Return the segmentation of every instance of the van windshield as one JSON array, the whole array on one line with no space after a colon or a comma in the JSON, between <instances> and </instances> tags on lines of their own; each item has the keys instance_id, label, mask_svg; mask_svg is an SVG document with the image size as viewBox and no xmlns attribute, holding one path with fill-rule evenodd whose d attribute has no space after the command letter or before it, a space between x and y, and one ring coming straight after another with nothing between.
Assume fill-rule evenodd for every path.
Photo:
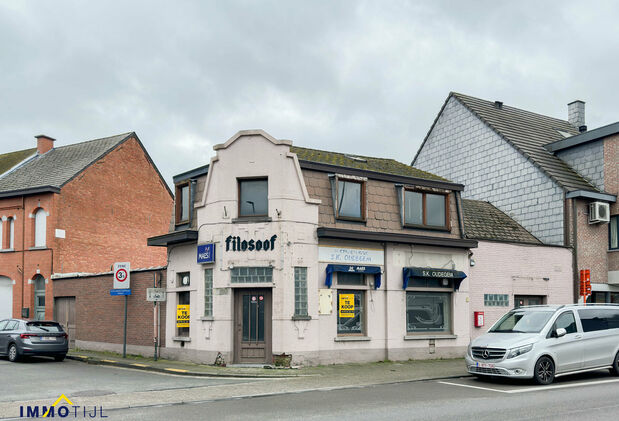
<instances>
[{"instance_id":1,"label":"van windshield","mask_svg":"<svg viewBox=\"0 0 619 421\"><path fill-rule=\"evenodd\" d=\"M522 333L536 333L540 332L554 313L553 311L516 311L505 314L488 332L503 333L511 332Z\"/></svg>"}]
</instances>

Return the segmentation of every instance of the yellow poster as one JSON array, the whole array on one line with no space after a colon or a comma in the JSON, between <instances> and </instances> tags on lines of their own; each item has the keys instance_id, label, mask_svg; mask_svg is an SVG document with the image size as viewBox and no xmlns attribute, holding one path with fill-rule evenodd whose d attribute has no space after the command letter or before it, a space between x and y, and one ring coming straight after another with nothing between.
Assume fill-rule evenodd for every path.
<instances>
[{"instance_id":1,"label":"yellow poster","mask_svg":"<svg viewBox=\"0 0 619 421\"><path fill-rule=\"evenodd\" d=\"M339 318L351 318L355 316L354 294L339 294Z\"/></svg>"},{"instance_id":2,"label":"yellow poster","mask_svg":"<svg viewBox=\"0 0 619 421\"><path fill-rule=\"evenodd\" d=\"M189 327L190 325L190 305L186 304L188 305L177 305L177 319L176 326L179 327Z\"/></svg>"}]
</instances>

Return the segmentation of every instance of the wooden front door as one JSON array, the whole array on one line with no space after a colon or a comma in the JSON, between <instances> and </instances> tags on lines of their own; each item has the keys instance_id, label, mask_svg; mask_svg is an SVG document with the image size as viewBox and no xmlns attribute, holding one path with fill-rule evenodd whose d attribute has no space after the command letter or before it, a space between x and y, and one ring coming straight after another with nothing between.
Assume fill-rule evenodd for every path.
<instances>
[{"instance_id":1,"label":"wooden front door","mask_svg":"<svg viewBox=\"0 0 619 421\"><path fill-rule=\"evenodd\" d=\"M271 289L237 289L235 293L235 341L234 358L236 363L272 363L271 342L272 313L271 306Z\"/></svg>"},{"instance_id":2,"label":"wooden front door","mask_svg":"<svg viewBox=\"0 0 619 421\"><path fill-rule=\"evenodd\" d=\"M75 345L76 324L75 315L75 297L56 297L54 301L54 320L61 324L69 337L69 347L74 349Z\"/></svg>"}]
</instances>

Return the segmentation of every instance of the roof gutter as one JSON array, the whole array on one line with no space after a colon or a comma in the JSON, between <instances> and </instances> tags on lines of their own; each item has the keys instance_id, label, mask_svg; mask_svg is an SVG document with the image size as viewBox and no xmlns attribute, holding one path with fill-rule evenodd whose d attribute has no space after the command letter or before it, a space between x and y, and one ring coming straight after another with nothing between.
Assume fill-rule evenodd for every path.
<instances>
[{"instance_id":1,"label":"roof gutter","mask_svg":"<svg viewBox=\"0 0 619 421\"><path fill-rule=\"evenodd\" d=\"M573 191L567 192L565 197L568 199L578 198L582 198L598 200L608 202L615 203L617 198L616 195L605 193L600 193L591 191L583 190L577 190Z\"/></svg>"},{"instance_id":2,"label":"roof gutter","mask_svg":"<svg viewBox=\"0 0 619 421\"><path fill-rule=\"evenodd\" d=\"M0 198L19 196L23 196L49 192L50 193L60 193L61 189L57 187L53 186L43 186L39 187L29 188L16 190L6 191L0 192Z\"/></svg>"},{"instance_id":3,"label":"roof gutter","mask_svg":"<svg viewBox=\"0 0 619 421\"><path fill-rule=\"evenodd\" d=\"M597 140L601 138L613 135L619 132L619 121L605 126L557 141L551 143L543 146L549 151L553 152L558 151L583 144L589 142Z\"/></svg>"}]
</instances>

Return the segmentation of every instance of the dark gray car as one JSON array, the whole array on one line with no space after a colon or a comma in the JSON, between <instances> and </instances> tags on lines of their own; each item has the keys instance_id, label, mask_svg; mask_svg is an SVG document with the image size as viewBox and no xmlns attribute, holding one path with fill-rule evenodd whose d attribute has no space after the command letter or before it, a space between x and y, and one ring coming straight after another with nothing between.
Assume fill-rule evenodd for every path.
<instances>
[{"instance_id":1,"label":"dark gray car","mask_svg":"<svg viewBox=\"0 0 619 421\"><path fill-rule=\"evenodd\" d=\"M68 335L59 323L52 321L33 321L18 319L5 319L0 322L0 355L6 355L11 362L19 360L23 356L32 356L36 355L51 356L57 361L63 361L68 351Z\"/></svg>"}]
</instances>

